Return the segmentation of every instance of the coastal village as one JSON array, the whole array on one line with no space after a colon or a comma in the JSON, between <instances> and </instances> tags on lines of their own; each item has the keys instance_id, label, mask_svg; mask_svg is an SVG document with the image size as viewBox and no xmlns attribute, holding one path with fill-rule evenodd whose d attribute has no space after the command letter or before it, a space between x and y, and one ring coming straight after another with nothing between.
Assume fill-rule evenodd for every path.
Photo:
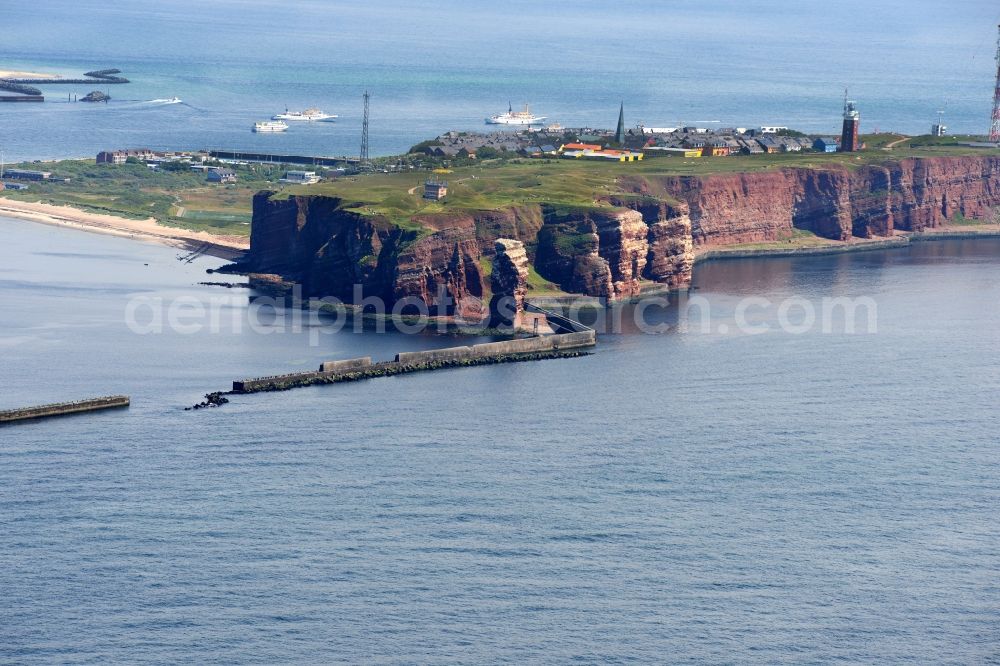
<instances>
[{"instance_id":1,"label":"coastal village","mask_svg":"<svg viewBox=\"0 0 1000 666\"><path fill-rule=\"evenodd\" d=\"M470 160L513 157L577 159L619 162L637 162L649 158L667 157L688 159L713 158L741 155L765 155L814 151L822 153L855 152L866 147L859 140L860 118L855 102L845 99L843 128L840 136L809 135L781 126L707 128L698 126L658 127L637 126L626 130L622 103L615 130L591 128L564 128L557 124L514 131L473 132L450 131L414 146L409 153L444 160ZM329 178L361 170L365 165L347 158L312 158L297 156L238 154L223 157L211 151L155 151L148 148L104 149L96 155L95 164L112 166L133 162L143 163L153 170L183 165L191 170L204 173L208 183L229 184L237 182L239 176L229 165L263 162L283 164L312 163L335 167L324 171L288 170L280 183L310 185ZM27 189L30 181L59 181L50 171L18 168L0 169L0 189ZM447 188L432 188L429 180L426 197L436 199L443 198ZM934 126L934 133L943 135L943 126Z\"/></svg>"},{"instance_id":2,"label":"coastal village","mask_svg":"<svg viewBox=\"0 0 1000 666\"><path fill-rule=\"evenodd\" d=\"M781 126L707 128L698 126L656 127L639 126L626 130L624 116L624 104L620 107L617 126L615 131L591 128L565 128L555 125L512 132L475 133L471 132L448 132L415 147L426 154L446 158L461 158L494 157L505 153L534 157L554 157L632 162L649 157L680 157L688 159L737 155L758 155L812 151L824 153L841 152L855 152L864 148L859 139L860 115L855 102L845 99L843 128L840 136L818 135L812 136ZM943 133L943 129L935 127L933 131Z\"/></svg>"}]
</instances>

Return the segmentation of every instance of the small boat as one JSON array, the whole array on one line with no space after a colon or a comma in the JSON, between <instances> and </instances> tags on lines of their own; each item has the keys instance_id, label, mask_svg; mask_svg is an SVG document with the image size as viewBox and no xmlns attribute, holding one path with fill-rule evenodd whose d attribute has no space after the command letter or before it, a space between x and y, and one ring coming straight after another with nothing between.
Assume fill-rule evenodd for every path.
<instances>
[{"instance_id":1,"label":"small boat","mask_svg":"<svg viewBox=\"0 0 1000 666\"><path fill-rule=\"evenodd\" d=\"M318 109L313 107L300 111L290 111L286 108L285 112L273 116L271 120L282 121L305 121L309 122L316 121L326 121L331 122L335 120L338 116L334 114L327 114Z\"/></svg>"},{"instance_id":2,"label":"small boat","mask_svg":"<svg viewBox=\"0 0 1000 666\"><path fill-rule=\"evenodd\" d=\"M486 124L521 125L530 125L541 124L545 120L545 116L536 116L531 113L528 105L526 103L523 111L514 112L510 103L508 112L501 114L494 115L486 119Z\"/></svg>"},{"instance_id":3,"label":"small boat","mask_svg":"<svg viewBox=\"0 0 1000 666\"><path fill-rule=\"evenodd\" d=\"M259 121L254 124L252 131L258 133L269 133L284 132L288 129L288 125L284 122L280 121Z\"/></svg>"}]
</instances>

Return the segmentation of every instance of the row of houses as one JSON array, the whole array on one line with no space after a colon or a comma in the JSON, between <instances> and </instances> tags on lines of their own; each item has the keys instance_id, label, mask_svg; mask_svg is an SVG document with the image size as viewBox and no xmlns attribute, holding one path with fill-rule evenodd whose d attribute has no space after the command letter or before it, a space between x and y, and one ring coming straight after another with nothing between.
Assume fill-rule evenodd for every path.
<instances>
[{"instance_id":1,"label":"row of houses","mask_svg":"<svg viewBox=\"0 0 1000 666\"><path fill-rule=\"evenodd\" d=\"M148 148L136 148L138 149L105 150L98 153L96 159L96 164L124 164L128 158L133 157L142 161L147 161L156 159L158 155Z\"/></svg>"},{"instance_id":2,"label":"row of houses","mask_svg":"<svg viewBox=\"0 0 1000 666\"><path fill-rule=\"evenodd\" d=\"M598 144L568 143L558 148L558 154L565 158L574 158L599 159L623 162L639 161L643 159L643 153L639 151L605 148Z\"/></svg>"},{"instance_id":3,"label":"row of houses","mask_svg":"<svg viewBox=\"0 0 1000 666\"><path fill-rule=\"evenodd\" d=\"M497 151L534 157L554 156L625 161L638 161L643 154L650 156L676 156L688 158L794 153L803 151L834 152L839 151L839 139L832 137L811 137L786 133L787 128L779 126L755 128L725 128L713 130L695 127L663 128L640 127L625 133L623 141L616 141L613 132L583 128L572 130L551 130L545 129L483 134L468 132L449 132L426 144L424 151L431 155L446 158L477 158L484 147Z\"/></svg>"},{"instance_id":4,"label":"row of houses","mask_svg":"<svg viewBox=\"0 0 1000 666\"><path fill-rule=\"evenodd\" d=\"M32 181L45 181L52 180L52 173L47 171L34 170L14 168L3 169L3 177L15 180Z\"/></svg>"},{"instance_id":5,"label":"row of houses","mask_svg":"<svg viewBox=\"0 0 1000 666\"><path fill-rule=\"evenodd\" d=\"M120 165L125 163L130 157L144 162L150 169L157 169L165 163L188 162L190 171L204 173L208 182L222 184L236 183L238 179L236 171L229 167L206 163L208 156L204 153L191 153L155 152L146 148L107 150L99 152L96 157L96 164ZM321 178L315 171L288 170L280 181L285 183L309 185L320 182Z\"/></svg>"}]
</instances>

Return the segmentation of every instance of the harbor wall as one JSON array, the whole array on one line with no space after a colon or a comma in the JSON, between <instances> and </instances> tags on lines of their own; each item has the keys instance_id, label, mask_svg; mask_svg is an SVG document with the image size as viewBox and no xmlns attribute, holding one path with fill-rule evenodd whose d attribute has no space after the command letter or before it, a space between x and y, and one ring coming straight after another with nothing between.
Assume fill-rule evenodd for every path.
<instances>
[{"instance_id":1,"label":"harbor wall","mask_svg":"<svg viewBox=\"0 0 1000 666\"><path fill-rule=\"evenodd\" d=\"M319 369L322 372L343 372L353 370L373 365L371 357L361 357L363 358L335 361L329 361L322 363Z\"/></svg>"},{"instance_id":2,"label":"harbor wall","mask_svg":"<svg viewBox=\"0 0 1000 666\"><path fill-rule=\"evenodd\" d=\"M393 361L373 363L369 357L324 362L318 371L302 372L233 381L233 393L247 393L269 390L277 390L316 383L326 383L343 379L357 379L471 364L478 364L489 361L504 362L538 358L556 357L596 345L596 333L590 329L575 333L534 337L416 352L400 352Z\"/></svg>"},{"instance_id":3,"label":"harbor wall","mask_svg":"<svg viewBox=\"0 0 1000 666\"><path fill-rule=\"evenodd\" d=\"M17 409L0 411L0 423L56 416L129 406L130 400L128 396L107 396L97 398L71 402L57 403Z\"/></svg>"}]
</instances>

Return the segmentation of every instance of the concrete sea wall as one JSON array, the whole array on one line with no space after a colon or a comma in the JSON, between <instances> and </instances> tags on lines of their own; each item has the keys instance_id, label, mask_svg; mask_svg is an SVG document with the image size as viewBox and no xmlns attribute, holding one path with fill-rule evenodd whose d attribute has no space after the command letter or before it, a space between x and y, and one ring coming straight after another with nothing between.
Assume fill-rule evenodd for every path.
<instances>
[{"instance_id":1,"label":"concrete sea wall","mask_svg":"<svg viewBox=\"0 0 1000 666\"><path fill-rule=\"evenodd\" d=\"M129 406L130 400L128 396L107 396L97 398L71 402L50 404L25 408L0 411L0 423L56 416Z\"/></svg>"},{"instance_id":2,"label":"concrete sea wall","mask_svg":"<svg viewBox=\"0 0 1000 666\"><path fill-rule=\"evenodd\" d=\"M331 383L451 367L510 362L579 355L581 349L596 345L596 334L592 329L574 333L534 337L416 352L400 352L393 361L373 363L370 357L324 362L319 370L233 381L233 393L248 393L279 390L322 383Z\"/></svg>"}]
</instances>

